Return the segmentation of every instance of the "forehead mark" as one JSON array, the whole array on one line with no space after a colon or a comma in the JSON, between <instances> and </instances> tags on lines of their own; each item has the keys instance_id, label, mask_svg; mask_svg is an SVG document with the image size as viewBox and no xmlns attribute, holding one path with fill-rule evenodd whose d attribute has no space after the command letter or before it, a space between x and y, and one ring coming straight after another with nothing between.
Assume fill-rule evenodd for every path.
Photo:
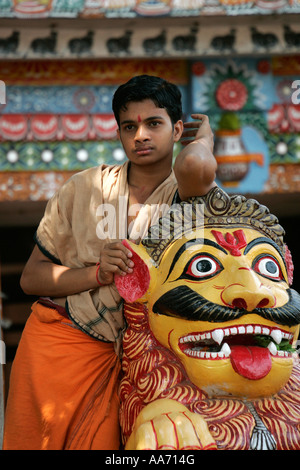
<instances>
[{"instance_id":1,"label":"forehead mark","mask_svg":"<svg viewBox=\"0 0 300 470\"><path fill-rule=\"evenodd\" d=\"M242 254L240 250L247 245L246 237L243 230L237 230L232 233L227 232L225 236L219 231L211 230L212 235L213 234L219 245L226 249L233 256L241 256Z\"/></svg>"},{"instance_id":2,"label":"forehead mark","mask_svg":"<svg viewBox=\"0 0 300 470\"><path fill-rule=\"evenodd\" d=\"M138 115L137 120L139 122L141 122L141 117L142 116Z\"/></svg>"}]
</instances>

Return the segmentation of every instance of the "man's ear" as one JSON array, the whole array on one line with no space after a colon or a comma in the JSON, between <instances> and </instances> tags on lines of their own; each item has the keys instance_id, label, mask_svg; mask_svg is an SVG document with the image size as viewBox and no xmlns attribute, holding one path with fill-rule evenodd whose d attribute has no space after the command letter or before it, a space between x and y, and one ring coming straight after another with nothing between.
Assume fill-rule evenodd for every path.
<instances>
[{"instance_id":1,"label":"man's ear","mask_svg":"<svg viewBox=\"0 0 300 470\"><path fill-rule=\"evenodd\" d=\"M182 135L184 127L183 126L183 122L181 119L174 124L174 141L177 142L179 141Z\"/></svg>"},{"instance_id":2,"label":"man's ear","mask_svg":"<svg viewBox=\"0 0 300 470\"><path fill-rule=\"evenodd\" d=\"M133 243L123 239L123 244L132 252L132 256L131 260L134 262L133 273L128 273L124 276L115 274L114 279L116 287L121 297L127 302L132 303L138 300L142 302L146 301L149 293L152 289L155 282L155 278L154 274L156 269L155 263L142 245L136 245Z\"/></svg>"}]
</instances>

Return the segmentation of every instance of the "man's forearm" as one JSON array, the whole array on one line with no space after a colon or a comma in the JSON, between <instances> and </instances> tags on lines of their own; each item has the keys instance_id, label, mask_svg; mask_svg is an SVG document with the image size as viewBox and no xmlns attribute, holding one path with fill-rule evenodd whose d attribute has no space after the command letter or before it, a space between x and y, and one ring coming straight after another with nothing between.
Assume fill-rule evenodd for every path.
<instances>
[{"instance_id":1,"label":"man's forearm","mask_svg":"<svg viewBox=\"0 0 300 470\"><path fill-rule=\"evenodd\" d=\"M202 141L194 141L182 150L176 159L174 169L178 185L179 194L182 199L193 196L204 196L215 184L215 180L217 165L214 156L208 147L204 145Z\"/></svg>"},{"instance_id":2,"label":"man's forearm","mask_svg":"<svg viewBox=\"0 0 300 470\"><path fill-rule=\"evenodd\" d=\"M193 196L204 196L212 187L216 185L215 180L217 167L217 163L213 153L214 140L212 131L210 127L208 117L202 114L192 114L193 119L198 119L194 122L184 123L184 129L182 142L185 147L178 155L175 161L174 168L175 175L178 183L178 189L179 195L183 200Z\"/></svg>"},{"instance_id":3,"label":"man's forearm","mask_svg":"<svg viewBox=\"0 0 300 470\"><path fill-rule=\"evenodd\" d=\"M57 297L63 297L99 287L96 277L96 266L85 267L81 268L71 268L55 264L48 260L37 260L33 258L26 265L22 274L20 282L21 287L25 293L31 295Z\"/></svg>"}]
</instances>

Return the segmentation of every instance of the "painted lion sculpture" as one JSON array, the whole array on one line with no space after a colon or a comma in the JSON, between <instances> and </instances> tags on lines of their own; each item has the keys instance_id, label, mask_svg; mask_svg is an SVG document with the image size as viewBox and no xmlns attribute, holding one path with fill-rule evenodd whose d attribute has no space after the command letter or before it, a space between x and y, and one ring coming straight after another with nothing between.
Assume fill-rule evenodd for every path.
<instances>
[{"instance_id":1,"label":"painted lion sculpture","mask_svg":"<svg viewBox=\"0 0 300 470\"><path fill-rule=\"evenodd\" d=\"M204 197L197 197L179 204L150 229L148 236L138 245L125 241L132 251L135 264L134 272L123 277L116 275L115 281L118 291L124 299L125 313L128 326L124 339L123 374L120 390L121 406L120 419L125 450L219 449L237 450L256 449L300 449L300 372L296 350L300 320L300 295L291 288L293 269L291 255L283 240L284 230L267 208L256 201L242 196L229 196L217 186Z\"/></svg>"}]
</instances>

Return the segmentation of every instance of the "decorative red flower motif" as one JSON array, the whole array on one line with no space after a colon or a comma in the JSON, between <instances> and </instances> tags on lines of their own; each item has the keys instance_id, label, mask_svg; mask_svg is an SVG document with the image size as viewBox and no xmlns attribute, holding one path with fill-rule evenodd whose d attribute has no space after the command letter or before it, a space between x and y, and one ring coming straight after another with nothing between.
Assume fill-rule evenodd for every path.
<instances>
[{"instance_id":1,"label":"decorative red flower motif","mask_svg":"<svg viewBox=\"0 0 300 470\"><path fill-rule=\"evenodd\" d=\"M204 74L205 72L205 64L203 62L199 61L194 63L193 62L192 69L192 73L196 76L200 76Z\"/></svg>"},{"instance_id":2,"label":"decorative red flower motif","mask_svg":"<svg viewBox=\"0 0 300 470\"><path fill-rule=\"evenodd\" d=\"M248 97L248 92L246 87L243 83L236 79L227 79L222 82L218 87L216 91L216 100L221 109L235 111L239 110L246 104Z\"/></svg>"},{"instance_id":3,"label":"decorative red flower motif","mask_svg":"<svg viewBox=\"0 0 300 470\"><path fill-rule=\"evenodd\" d=\"M270 110L268 110L267 115L268 130L273 133L278 133L276 134L285 133L291 133L300 131L300 105L274 104Z\"/></svg>"},{"instance_id":4,"label":"decorative red flower motif","mask_svg":"<svg viewBox=\"0 0 300 470\"><path fill-rule=\"evenodd\" d=\"M270 63L268 60L260 60L257 65L257 69L259 73L263 74L267 74L269 73L271 68Z\"/></svg>"}]
</instances>

